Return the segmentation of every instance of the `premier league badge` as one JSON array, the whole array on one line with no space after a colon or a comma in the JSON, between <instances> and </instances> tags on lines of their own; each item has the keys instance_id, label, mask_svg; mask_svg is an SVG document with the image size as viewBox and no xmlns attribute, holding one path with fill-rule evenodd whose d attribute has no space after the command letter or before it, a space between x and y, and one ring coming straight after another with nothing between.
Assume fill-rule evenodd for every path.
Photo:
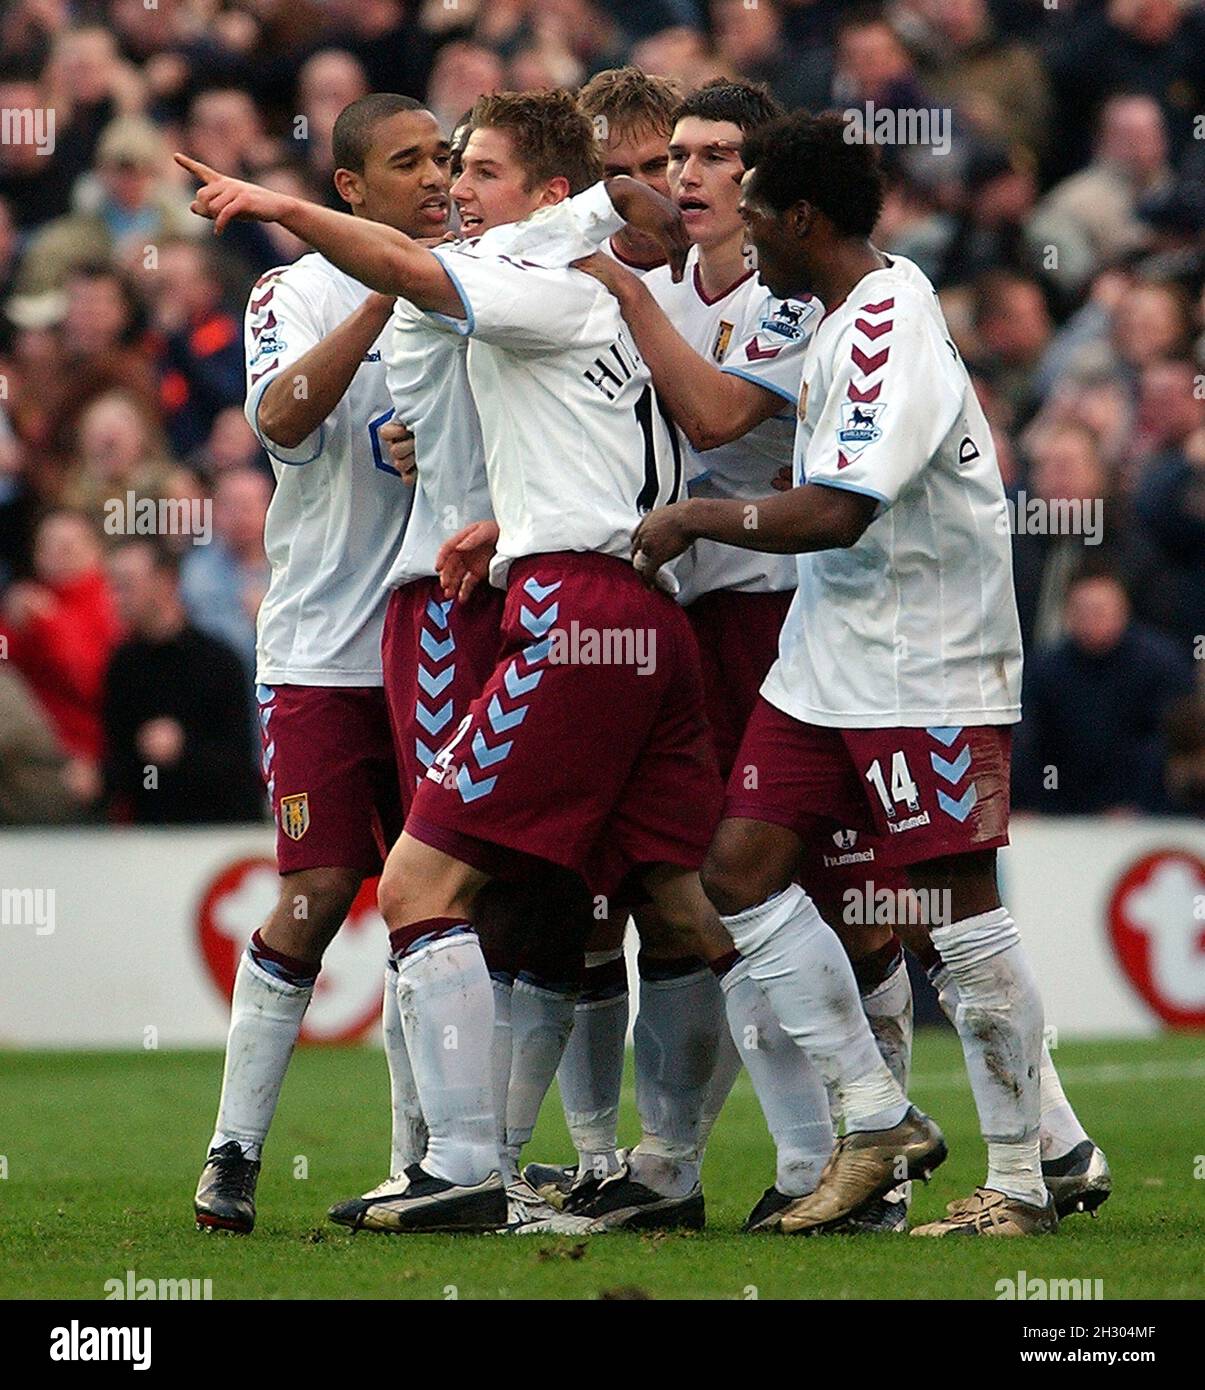
<instances>
[{"instance_id":1,"label":"premier league badge","mask_svg":"<svg viewBox=\"0 0 1205 1390\"><path fill-rule=\"evenodd\" d=\"M855 454L881 438L882 432L878 420L885 403L844 402L842 406L842 423L837 433L839 442L847 453Z\"/></svg>"}]
</instances>

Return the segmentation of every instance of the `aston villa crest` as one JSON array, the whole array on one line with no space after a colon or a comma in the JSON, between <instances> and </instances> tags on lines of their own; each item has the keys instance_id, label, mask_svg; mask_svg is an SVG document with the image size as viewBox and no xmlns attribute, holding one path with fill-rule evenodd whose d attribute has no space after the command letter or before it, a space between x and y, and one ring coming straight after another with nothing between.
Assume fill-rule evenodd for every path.
<instances>
[{"instance_id":1,"label":"aston villa crest","mask_svg":"<svg viewBox=\"0 0 1205 1390\"><path fill-rule=\"evenodd\" d=\"M308 792L282 797L280 801L280 822L283 833L292 840L296 841L302 838L310 826L310 819L308 801Z\"/></svg>"}]
</instances>

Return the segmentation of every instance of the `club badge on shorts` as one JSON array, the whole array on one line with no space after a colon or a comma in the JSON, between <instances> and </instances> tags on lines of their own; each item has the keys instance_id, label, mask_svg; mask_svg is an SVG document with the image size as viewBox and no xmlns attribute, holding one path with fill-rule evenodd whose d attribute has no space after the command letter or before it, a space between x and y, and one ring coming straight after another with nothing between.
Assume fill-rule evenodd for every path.
<instances>
[{"instance_id":1,"label":"club badge on shorts","mask_svg":"<svg viewBox=\"0 0 1205 1390\"><path fill-rule=\"evenodd\" d=\"M308 792L282 797L280 801L280 822L283 833L292 840L297 841L301 839L309 828L310 820L308 801Z\"/></svg>"}]
</instances>

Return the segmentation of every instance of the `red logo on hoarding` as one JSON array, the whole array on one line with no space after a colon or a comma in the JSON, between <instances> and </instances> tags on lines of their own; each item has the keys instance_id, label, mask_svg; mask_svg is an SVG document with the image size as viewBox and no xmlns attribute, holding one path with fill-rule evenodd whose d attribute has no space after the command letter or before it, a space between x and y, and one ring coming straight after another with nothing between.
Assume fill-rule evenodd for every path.
<instances>
[{"instance_id":1,"label":"red logo on hoarding","mask_svg":"<svg viewBox=\"0 0 1205 1390\"><path fill-rule=\"evenodd\" d=\"M1205 1027L1205 860L1186 850L1166 850L1149 853L1135 862L1116 883L1109 901L1109 928L1114 949L1127 978L1151 1009L1165 1022L1179 1027Z\"/></svg>"},{"instance_id":2,"label":"red logo on hoarding","mask_svg":"<svg viewBox=\"0 0 1205 1390\"><path fill-rule=\"evenodd\" d=\"M383 969L388 951L387 933L376 907L377 880L373 878L364 882L345 923L327 951L300 1034L301 1041L330 1042L355 1040L379 1025ZM253 931L262 924L276 902L280 883L272 858L251 856L229 864L212 879L200 902L196 920L199 946L211 979L226 1001L231 998L238 961Z\"/></svg>"}]
</instances>

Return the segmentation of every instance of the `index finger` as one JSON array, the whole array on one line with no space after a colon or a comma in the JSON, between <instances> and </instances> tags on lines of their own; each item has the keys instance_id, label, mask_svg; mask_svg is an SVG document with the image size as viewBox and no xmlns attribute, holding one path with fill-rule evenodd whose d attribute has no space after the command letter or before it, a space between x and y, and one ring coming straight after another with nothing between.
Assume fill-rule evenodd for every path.
<instances>
[{"instance_id":1,"label":"index finger","mask_svg":"<svg viewBox=\"0 0 1205 1390\"><path fill-rule=\"evenodd\" d=\"M173 156L176 163L202 181L207 183L222 177L219 172L201 162L179 152L175 152Z\"/></svg>"}]
</instances>

